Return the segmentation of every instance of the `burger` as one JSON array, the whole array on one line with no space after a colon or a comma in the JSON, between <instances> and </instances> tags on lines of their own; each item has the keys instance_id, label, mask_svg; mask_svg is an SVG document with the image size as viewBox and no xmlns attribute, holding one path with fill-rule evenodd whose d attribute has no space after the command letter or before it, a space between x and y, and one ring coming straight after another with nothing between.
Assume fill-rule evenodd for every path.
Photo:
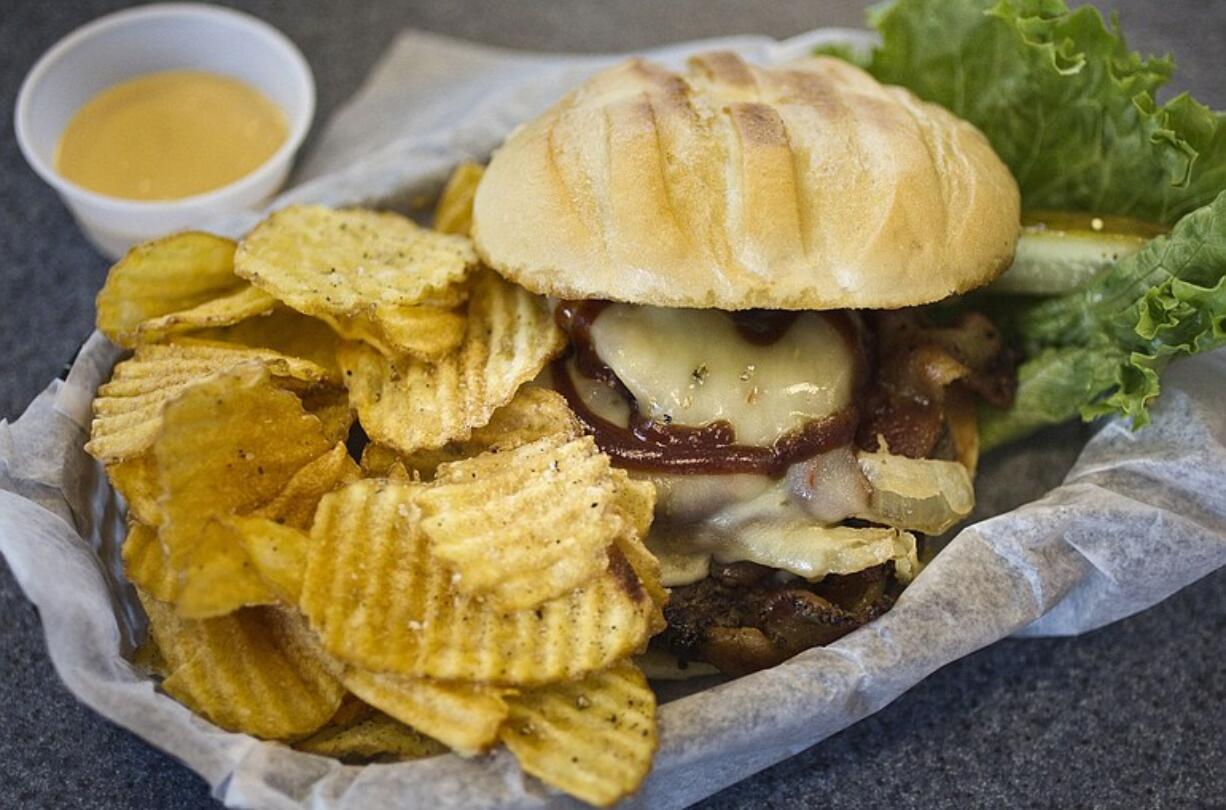
<instances>
[{"instance_id":1,"label":"burger","mask_svg":"<svg viewBox=\"0 0 1226 810\"><path fill-rule=\"evenodd\" d=\"M612 463L656 484L658 506L647 546L658 556L669 595L666 630L653 641L654 657L677 673L751 672L837 638L888 610L920 567L926 539L939 536L972 512L978 445L976 412L981 402L1007 408L1017 387L1014 356L989 318L951 301L994 280L1011 264L1019 235L1020 205L1017 183L979 130L945 110L835 58L813 57L775 67L754 67L730 52L695 56L681 73L635 58L594 76L540 117L515 130L494 155L477 190L473 211L473 239L482 261L510 280L549 299L570 346L539 382L560 392Z\"/></svg>"}]
</instances>

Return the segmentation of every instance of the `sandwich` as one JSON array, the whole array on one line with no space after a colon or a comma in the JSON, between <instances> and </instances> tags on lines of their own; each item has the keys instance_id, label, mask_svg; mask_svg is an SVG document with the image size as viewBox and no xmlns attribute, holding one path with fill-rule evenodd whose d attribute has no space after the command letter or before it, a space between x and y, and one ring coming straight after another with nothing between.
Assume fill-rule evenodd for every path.
<instances>
[{"instance_id":1,"label":"sandwich","mask_svg":"<svg viewBox=\"0 0 1226 810\"><path fill-rule=\"evenodd\" d=\"M946 313L942 306L994 281L1012 264L1020 231L1020 194L1014 178L978 128L842 60L818 55L775 67L752 66L730 52L699 55L678 72L638 59L605 70L506 139L481 178L472 209L472 237L481 260L509 280L548 299L570 345L538 382L559 391L612 464L656 485L657 506L647 545L661 562L668 628L654 640L656 673L743 673L771 666L807 648L833 641L889 609L921 564L925 541L949 530L973 510L980 403L1008 409L1016 389L1015 355L988 316L962 306Z\"/></svg>"},{"instance_id":2,"label":"sandwich","mask_svg":"<svg viewBox=\"0 0 1226 810\"><path fill-rule=\"evenodd\" d=\"M869 54L842 50L764 69L725 52L699 55L678 72L635 59L598 74L510 136L488 164L457 167L427 229L396 212L292 204L266 217L237 242L205 232L183 232L137 246L112 268L98 299L98 329L131 353L97 392L88 450L128 504L123 561L151 628L133 663L161 682L161 690L217 726L351 762L481 753L504 745L526 773L593 805L610 805L643 783L659 741L652 678L752 672L838 638L890 610L954 526L972 516L980 454L1056 423L1117 413L1143 426L1169 361L1226 345L1226 146L1221 116L1182 96L1155 103L1170 63L1132 55L1095 12L1043 0L897 0L874 12L882 43Z\"/></svg>"}]
</instances>

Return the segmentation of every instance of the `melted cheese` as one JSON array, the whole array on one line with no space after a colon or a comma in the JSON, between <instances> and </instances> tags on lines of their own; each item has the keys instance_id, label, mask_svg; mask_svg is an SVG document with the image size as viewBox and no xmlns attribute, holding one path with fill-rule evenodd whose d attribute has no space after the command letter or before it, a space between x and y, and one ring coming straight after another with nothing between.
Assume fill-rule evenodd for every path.
<instances>
[{"instance_id":1,"label":"melted cheese","mask_svg":"<svg viewBox=\"0 0 1226 810\"><path fill-rule=\"evenodd\" d=\"M857 528L816 524L784 506L769 518L749 520L730 532L712 523L702 523L672 531L653 528L646 545L660 559L662 582L668 588L697 582L708 574L710 561L729 563L748 561L785 571L808 580L817 581L831 574L850 574L890 561L894 561L896 576L904 583L913 578L919 567L915 537L910 533L896 528L880 527Z\"/></svg>"},{"instance_id":2,"label":"melted cheese","mask_svg":"<svg viewBox=\"0 0 1226 810\"><path fill-rule=\"evenodd\" d=\"M711 562L754 561L814 581L830 574L849 574L890 560L904 583L918 571L915 537L906 530L932 531L965 515L974 501L968 473L955 462L901 459L852 451L844 446L794 465L783 479L751 474L703 475L632 473L653 482L657 490L656 519L646 543L661 562L663 584L672 588L706 578ZM811 420L828 416L851 402L855 358L837 328L821 314L803 313L775 344L759 347L742 339L730 319L716 311L670 310L615 304L602 311L591 330L595 350L630 390L642 414L676 424L699 426L721 419L733 424L739 443L766 446ZM629 406L608 386L585 378L571 366L571 378L586 405L609 422L626 426ZM852 516L887 525L857 529L834 525Z\"/></svg>"},{"instance_id":3,"label":"melted cheese","mask_svg":"<svg viewBox=\"0 0 1226 810\"><path fill-rule=\"evenodd\" d=\"M823 314L803 313L777 342L767 346L754 345L742 339L731 319L714 310L676 310L617 304L605 309L590 328L595 349L636 398L642 413L658 420L698 427L722 419L734 426L738 443L765 446L812 420L829 415L850 403L856 359L837 328Z\"/></svg>"},{"instance_id":4,"label":"melted cheese","mask_svg":"<svg viewBox=\"0 0 1226 810\"><path fill-rule=\"evenodd\" d=\"M891 560L901 581L908 581L918 569L913 531L937 535L966 517L974 507L974 492L969 473L956 461L913 459L879 453L852 453L844 447L793 466L785 478L776 481L759 476L652 476L663 504L647 544L661 559L664 584L670 587L694 582L706 575L711 560L723 563L749 561L783 570L814 581L830 574L850 573ZM834 525L851 516L884 525L864 529Z\"/></svg>"}]
</instances>

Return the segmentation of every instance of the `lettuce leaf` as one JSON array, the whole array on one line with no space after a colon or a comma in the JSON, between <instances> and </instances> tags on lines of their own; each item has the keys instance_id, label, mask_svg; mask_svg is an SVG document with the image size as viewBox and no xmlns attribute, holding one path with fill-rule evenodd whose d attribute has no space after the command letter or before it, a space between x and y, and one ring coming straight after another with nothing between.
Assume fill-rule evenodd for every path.
<instances>
[{"instance_id":1,"label":"lettuce leaf","mask_svg":"<svg viewBox=\"0 0 1226 810\"><path fill-rule=\"evenodd\" d=\"M1159 107L1153 96L1171 77L1173 66L1170 58L1144 58L1130 51L1114 23L1108 28L1098 11L1089 5L1070 11L1063 0L900 0L877 7L869 17L883 39L866 66L882 82L906 86L919 96L941 104L980 128L1018 180L1026 209L1053 209L1124 215L1167 224L1212 201L1226 186L1226 127L1222 116L1182 95Z\"/></svg>"},{"instance_id":2,"label":"lettuce leaf","mask_svg":"<svg viewBox=\"0 0 1226 810\"><path fill-rule=\"evenodd\" d=\"M1123 215L1176 226L1136 254L1102 271L1085 289L1029 305L1018 299L976 302L991 308L1027 355L1019 370L1019 391L1012 409L983 411L980 431L986 448L1015 440L1041 427L1073 419L1120 413L1138 427L1148 423L1147 407L1160 390L1159 374L1171 360L1226 344L1226 118L1182 94L1160 106L1154 96L1172 77L1170 58L1144 58L1129 50L1114 20L1108 26L1096 9L1087 6L1071 10L1063 0L892 0L877 7L869 14L883 41L861 65L883 82L906 86L922 98L937 102L980 128L1017 179L1025 208Z\"/></svg>"},{"instance_id":3,"label":"lettuce leaf","mask_svg":"<svg viewBox=\"0 0 1226 810\"><path fill-rule=\"evenodd\" d=\"M1019 391L1014 407L1006 411L984 410L980 424L985 446L991 447L1019 438L1043 425L1061 422L1079 415L1086 419L1116 413L1129 417L1136 428L1149 423L1147 406L1160 391L1159 375L1170 361L1226 345L1226 193L1221 193L1214 202L1181 219L1169 235L1154 239L1141 250L1101 273L1083 290L1016 308L1002 317L1004 328L1013 334L1028 358L1019 370Z\"/></svg>"}]
</instances>

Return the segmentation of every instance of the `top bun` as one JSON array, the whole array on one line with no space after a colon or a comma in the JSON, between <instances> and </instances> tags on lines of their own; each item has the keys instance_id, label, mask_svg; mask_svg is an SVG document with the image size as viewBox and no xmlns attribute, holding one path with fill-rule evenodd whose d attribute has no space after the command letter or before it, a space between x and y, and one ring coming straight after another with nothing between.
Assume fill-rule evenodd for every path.
<instances>
[{"instance_id":1,"label":"top bun","mask_svg":"<svg viewBox=\"0 0 1226 810\"><path fill-rule=\"evenodd\" d=\"M734 54L721 52L693 57L684 75L636 58L597 74L537 119L515 130L493 157L476 194L473 238L484 262L533 292L569 299L604 299L668 307L747 309L895 308L932 302L987 284L1010 264L1019 230L1019 194L1015 181L979 130L936 105L921 101L903 88L885 86L846 61L812 57L774 68L751 67Z\"/></svg>"}]
</instances>

